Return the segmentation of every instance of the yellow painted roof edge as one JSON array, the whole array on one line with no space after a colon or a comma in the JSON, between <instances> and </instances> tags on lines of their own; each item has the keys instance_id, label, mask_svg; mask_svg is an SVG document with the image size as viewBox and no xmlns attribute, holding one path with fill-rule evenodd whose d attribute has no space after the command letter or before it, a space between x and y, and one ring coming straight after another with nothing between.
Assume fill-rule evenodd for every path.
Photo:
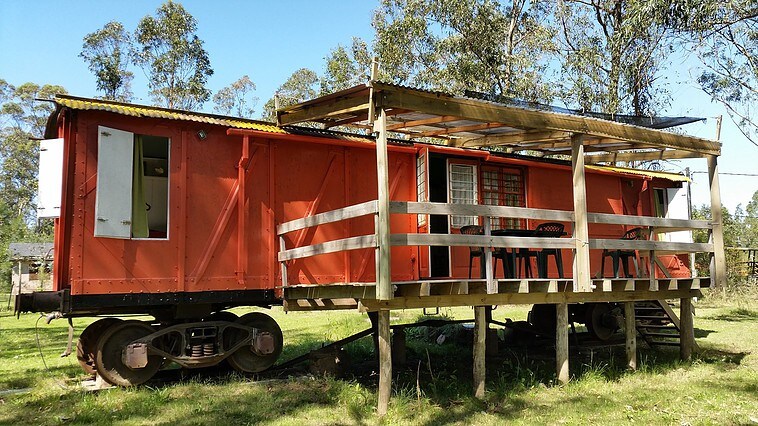
<instances>
[{"instance_id":1,"label":"yellow painted roof edge","mask_svg":"<svg viewBox=\"0 0 758 426\"><path fill-rule=\"evenodd\" d=\"M287 134L287 131L273 124L258 121L239 118L220 116L177 110L107 101L73 97L62 95L57 95L54 101L60 105L77 110L100 110L129 116L157 118L198 122L242 129L247 129L273 133Z\"/></svg>"},{"instance_id":2,"label":"yellow painted roof edge","mask_svg":"<svg viewBox=\"0 0 758 426\"><path fill-rule=\"evenodd\" d=\"M618 173L622 173L636 175L648 177L665 179L677 182L689 182L692 180L681 174L669 172L655 171L635 169L625 168L620 167L602 166L587 165L586 168L588 169L602 171L610 171Z\"/></svg>"}]
</instances>

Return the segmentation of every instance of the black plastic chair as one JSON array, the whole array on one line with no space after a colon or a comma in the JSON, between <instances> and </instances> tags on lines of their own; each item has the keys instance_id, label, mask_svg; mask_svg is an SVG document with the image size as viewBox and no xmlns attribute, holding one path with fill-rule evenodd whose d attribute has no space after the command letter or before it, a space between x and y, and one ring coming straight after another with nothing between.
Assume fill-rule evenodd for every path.
<instances>
[{"instance_id":1,"label":"black plastic chair","mask_svg":"<svg viewBox=\"0 0 758 426\"><path fill-rule=\"evenodd\" d=\"M619 260L624 272L624 277L629 278L631 277L628 266L628 259L632 258L637 278L640 276L636 250L614 250L604 249L602 253L601 271L600 275L604 278L605 261L606 257L610 256L612 260L614 277L619 278ZM644 236L643 229L638 227L629 230L619 239L624 240L641 240Z\"/></svg>"},{"instance_id":2,"label":"black plastic chair","mask_svg":"<svg viewBox=\"0 0 758 426\"><path fill-rule=\"evenodd\" d=\"M531 259L534 258L537 264L538 276L541 278L547 278L547 266L548 256L553 255L560 279L564 277L561 250L547 248L538 251L522 248L516 253L517 267L517 271L520 272L522 268L522 261L525 261L524 271L527 278L532 278ZM538 225L535 229L535 237L553 237L557 238L563 235L564 231L564 224L556 222L548 222Z\"/></svg>"},{"instance_id":3,"label":"black plastic chair","mask_svg":"<svg viewBox=\"0 0 758 426\"><path fill-rule=\"evenodd\" d=\"M460 229L460 233L464 235L484 235L483 227L478 225L468 225L464 226ZM469 247L470 251L469 266L469 279L473 278L472 277L472 271L473 259L476 257L482 257L484 253L484 249L481 247Z\"/></svg>"}]
</instances>

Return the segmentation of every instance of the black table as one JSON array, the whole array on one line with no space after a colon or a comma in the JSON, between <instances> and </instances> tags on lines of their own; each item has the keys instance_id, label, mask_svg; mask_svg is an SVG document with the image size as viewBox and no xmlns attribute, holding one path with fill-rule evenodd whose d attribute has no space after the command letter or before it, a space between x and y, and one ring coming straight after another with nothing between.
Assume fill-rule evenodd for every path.
<instances>
[{"instance_id":1,"label":"black table","mask_svg":"<svg viewBox=\"0 0 758 426\"><path fill-rule=\"evenodd\" d=\"M568 234L564 231L560 232L550 231L539 231L532 229L500 229L491 231L491 236L527 237L558 238ZM512 278L516 278L518 270L516 262L518 253L528 255L529 248L514 248L510 254L506 248L497 248L495 254L496 259L500 258L503 262L506 277ZM538 263L538 275L542 278L547 278L547 270L546 263L542 269ZM531 271L531 265L528 270Z\"/></svg>"}]
</instances>

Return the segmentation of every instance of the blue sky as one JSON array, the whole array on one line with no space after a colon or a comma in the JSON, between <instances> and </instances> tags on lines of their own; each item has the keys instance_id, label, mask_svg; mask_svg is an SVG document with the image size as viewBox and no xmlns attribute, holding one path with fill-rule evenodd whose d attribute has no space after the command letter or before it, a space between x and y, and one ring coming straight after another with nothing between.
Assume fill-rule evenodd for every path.
<instances>
[{"instance_id":1,"label":"blue sky","mask_svg":"<svg viewBox=\"0 0 758 426\"><path fill-rule=\"evenodd\" d=\"M198 35L205 43L215 74L209 79L208 86L214 92L246 74L257 84L256 96L260 99L256 109L259 113L263 104L294 70L305 67L322 74L324 59L337 44L349 45L352 37L357 36L372 40L371 15L378 1L368 0L207 1L187 0L180 3L198 20ZM95 80L79 56L84 35L100 28L110 20L119 20L130 31L144 15L153 13L162 2L158 0L77 0L0 0L0 77L15 85L29 81L41 84L61 84L72 94L85 97L96 97ZM674 99L666 114L708 117L708 122L688 125L684 131L698 137L715 138L715 116L724 114L724 125L722 129L723 152L719 164L722 172L737 173L755 173L758 148L742 136L726 115L724 108L713 103L692 84L670 84ZM758 178L722 175L721 179L723 204L733 211L737 204L747 204L758 187ZM697 60L677 61L667 76L670 83L699 73ZM693 205L709 204L707 174L694 174ZM136 103L148 103L145 79L140 70L135 70L134 90ZM671 170L687 167L697 171L706 171L706 160L698 159L681 161L667 167ZM212 107L209 102L205 107L209 111Z\"/></svg>"}]
</instances>

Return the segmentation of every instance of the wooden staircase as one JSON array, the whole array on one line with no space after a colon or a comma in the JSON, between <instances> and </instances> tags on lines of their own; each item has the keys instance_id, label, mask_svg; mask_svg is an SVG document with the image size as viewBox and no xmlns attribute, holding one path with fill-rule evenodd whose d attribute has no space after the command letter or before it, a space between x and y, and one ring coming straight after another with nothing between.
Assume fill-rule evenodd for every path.
<instances>
[{"instance_id":1,"label":"wooden staircase","mask_svg":"<svg viewBox=\"0 0 758 426\"><path fill-rule=\"evenodd\" d=\"M680 346L680 322L678 317L674 312L669 304L664 300L657 300L653 301L643 301L635 303L635 313L636 329L645 342L651 347L674 346Z\"/></svg>"}]
</instances>

